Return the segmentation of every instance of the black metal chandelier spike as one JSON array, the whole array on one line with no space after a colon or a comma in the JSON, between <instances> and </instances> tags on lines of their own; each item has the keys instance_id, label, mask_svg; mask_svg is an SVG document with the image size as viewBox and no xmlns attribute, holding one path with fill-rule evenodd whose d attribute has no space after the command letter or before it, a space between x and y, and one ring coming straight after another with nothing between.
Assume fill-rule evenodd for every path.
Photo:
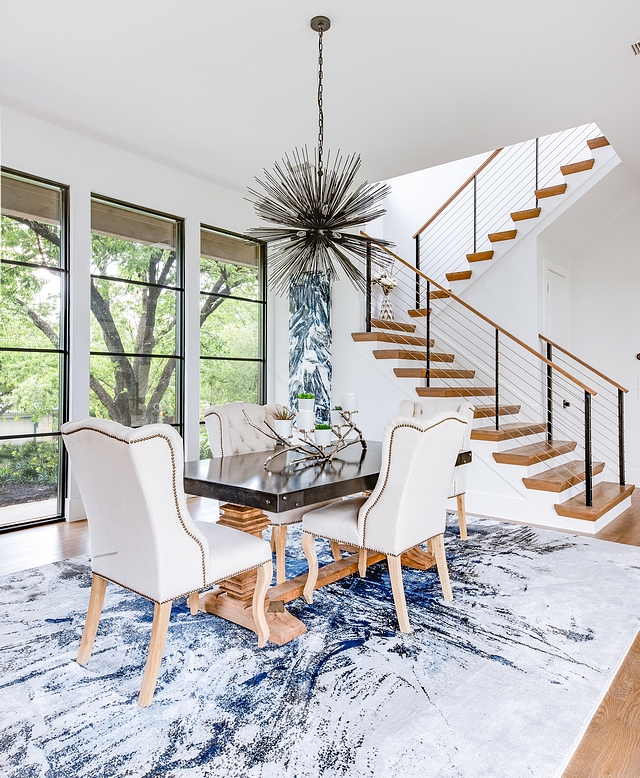
<instances>
[{"instance_id":1,"label":"black metal chandelier spike","mask_svg":"<svg viewBox=\"0 0 640 778\"><path fill-rule=\"evenodd\" d=\"M312 160L306 147L297 149L274 166L274 172L264 171L264 180L255 179L264 192L249 189L256 213L260 218L277 226L251 229L249 233L269 243L269 285L278 293L286 293L291 282L301 282L314 273L323 272L331 281L337 276L336 263L358 289L365 290L365 277L353 259L366 259L368 239L356 233L356 229L383 215L385 211L380 204L390 192L389 185L363 183L353 189L353 183L362 163L359 154L327 156L325 165L323 144L324 126L323 97L323 35L331 25L328 17L318 16L311 20L311 28L318 33L318 146ZM385 253L373 243L370 249L372 261L385 267L388 263ZM388 241L378 240L378 244L391 245Z\"/></svg>"}]
</instances>

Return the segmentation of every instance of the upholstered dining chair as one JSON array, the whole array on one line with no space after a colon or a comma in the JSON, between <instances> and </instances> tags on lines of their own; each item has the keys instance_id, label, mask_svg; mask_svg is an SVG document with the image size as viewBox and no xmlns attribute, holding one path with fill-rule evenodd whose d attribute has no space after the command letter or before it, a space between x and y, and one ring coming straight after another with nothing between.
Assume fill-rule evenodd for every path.
<instances>
[{"instance_id":1,"label":"upholstered dining chair","mask_svg":"<svg viewBox=\"0 0 640 778\"><path fill-rule=\"evenodd\" d=\"M425 420L398 416L388 421L383 434L381 473L375 488L369 497L353 498L304 514L302 545L310 570L303 592L307 602L311 604L319 570L315 544L315 536L357 547L364 562L360 567L360 575L366 574L366 552L371 551L386 554L395 606L401 632L411 632L404 593L401 568L401 555L416 545L429 541L430 550L435 556L444 598L447 602L453 598L446 561L443 538L446 520L446 500L452 472L469 422L462 414L443 411Z\"/></svg>"},{"instance_id":2,"label":"upholstered dining chair","mask_svg":"<svg viewBox=\"0 0 640 778\"><path fill-rule=\"evenodd\" d=\"M468 422L462 446L462 450L469 450L472 427L474 416L474 406L464 399L456 398L441 398L433 397L414 402L409 400L401 401L399 408L399 415L422 419L427 418L442 411L451 411L462 414ZM453 474L449 489L448 498L456 498L460 538L466 540L468 536L467 531L466 508L465 502L467 469L468 465L464 464L454 468Z\"/></svg>"},{"instance_id":3,"label":"upholstered dining chair","mask_svg":"<svg viewBox=\"0 0 640 778\"><path fill-rule=\"evenodd\" d=\"M165 643L173 599L188 595L192 614L197 611L198 591L242 572L257 569L258 576L252 606L260 648L268 641L269 629L265 614L265 596L272 574L271 550L267 542L246 533L214 523L194 521L189 514L184 493L182 440L178 432L169 425L155 424L132 429L113 421L89 418L63 424L61 430L83 501L88 521L93 576L88 610L77 660L81 666L89 662L103 605L107 581L111 581L154 602L154 614L148 651L138 703L142 707L149 705L153 697Z\"/></svg>"},{"instance_id":4,"label":"upholstered dining chair","mask_svg":"<svg viewBox=\"0 0 640 778\"><path fill-rule=\"evenodd\" d=\"M263 427L266 433L265 421L273 428L273 414L284 407L275 403L262 406L244 402L235 402L226 405L210 406L204 411L204 419L213 458L275 449L275 442L266 434L262 434L258 430ZM302 516L310 508L306 506L279 513L265 512L269 519L272 527L272 548L276 556L276 585L285 581L285 556L288 526L302 521ZM328 504L333 501L318 502L318 507ZM247 418L252 422L253 426L247 422Z\"/></svg>"}]
</instances>

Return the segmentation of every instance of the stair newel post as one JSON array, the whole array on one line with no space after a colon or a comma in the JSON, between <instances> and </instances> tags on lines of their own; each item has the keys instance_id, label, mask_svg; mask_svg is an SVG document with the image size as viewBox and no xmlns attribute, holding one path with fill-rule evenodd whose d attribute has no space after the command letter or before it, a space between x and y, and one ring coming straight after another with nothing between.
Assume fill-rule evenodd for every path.
<instances>
[{"instance_id":1,"label":"stair newel post","mask_svg":"<svg viewBox=\"0 0 640 778\"><path fill-rule=\"evenodd\" d=\"M366 328L366 332L371 332L371 307L372 303L371 294L371 241L367 241L366 248L366 286L365 315L366 319L365 324Z\"/></svg>"},{"instance_id":2,"label":"stair newel post","mask_svg":"<svg viewBox=\"0 0 640 778\"><path fill-rule=\"evenodd\" d=\"M551 365L547 365L547 441L553 441L553 369ZM547 342L547 352L546 356L548 361L551 362L553 357L552 347L550 343Z\"/></svg>"},{"instance_id":3,"label":"stair newel post","mask_svg":"<svg viewBox=\"0 0 640 778\"><path fill-rule=\"evenodd\" d=\"M473 251L475 255L477 248L477 177L475 174L473 177Z\"/></svg>"},{"instance_id":4,"label":"stair newel post","mask_svg":"<svg viewBox=\"0 0 640 778\"><path fill-rule=\"evenodd\" d=\"M430 281L427 281L426 286L426 318L425 316L426 323L426 386L430 388L430 370L431 332L430 317L431 313L430 302Z\"/></svg>"},{"instance_id":5,"label":"stair newel post","mask_svg":"<svg viewBox=\"0 0 640 778\"><path fill-rule=\"evenodd\" d=\"M419 273L416 273L415 280L415 303L416 309L420 309L420 296L421 286L420 277ZM420 234L417 234L415 238L416 252L415 260L415 264L416 270L420 270ZM428 301L427 306L428 308Z\"/></svg>"},{"instance_id":6,"label":"stair newel post","mask_svg":"<svg viewBox=\"0 0 640 778\"><path fill-rule=\"evenodd\" d=\"M586 506L591 507L593 503L592 463L592 401L591 394L585 390L584 410L585 416L585 497Z\"/></svg>"},{"instance_id":7,"label":"stair newel post","mask_svg":"<svg viewBox=\"0 0 640 778\"><path fill-rule=\"evenodd\" d=\"M625 473L625 461L624 438L624 393L622 389L618 389L618 434L619 456L619 479L620 485L624 486L626 482Z\"/></svg>"},{"instance_id":8,"label":"stair newel post","mask_svg":"<svg viewBox=\"0 0 640 778\"><path fill-rule=\"evenodd\" d=\"M496 430L499 430L499 332L497 328L495 330L495 426Z\"/></svg>"}]
</instances>

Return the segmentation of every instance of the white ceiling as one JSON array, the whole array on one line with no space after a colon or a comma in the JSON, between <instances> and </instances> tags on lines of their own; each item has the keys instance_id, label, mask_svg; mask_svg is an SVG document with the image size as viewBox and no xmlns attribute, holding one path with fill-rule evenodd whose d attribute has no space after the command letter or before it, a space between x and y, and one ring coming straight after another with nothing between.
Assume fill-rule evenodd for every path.
<instances>
[{"instance_id":1,"label":"white ceiling","mask_svg":"<svg viewBox=\"0 0 640 778\"><path fill-rule=\"evenodd\" d=\"M630 44L640 38L640 2L633 0L536 0L393 0L90 0L0 0L0 100L5 104L202 177L243 191L255 176L297 145L314 145L316 136L316 35L309 29L309 18L320 13L329 15L334 25L325 38L326 144L363 154L363 177L373 180L389 178L594 120L609 138L631 175L640 183L640 56L633 56Z\"/></svg>"}]
</instances>

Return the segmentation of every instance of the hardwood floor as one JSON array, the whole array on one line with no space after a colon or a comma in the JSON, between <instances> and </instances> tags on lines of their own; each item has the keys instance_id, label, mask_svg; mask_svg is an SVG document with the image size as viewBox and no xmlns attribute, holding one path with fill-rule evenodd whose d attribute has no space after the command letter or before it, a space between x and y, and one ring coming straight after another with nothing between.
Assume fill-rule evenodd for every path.
<instances>
[{"instance_id":1,"label":"hardwood floor","mask_svg":"<svg viewBox=\"0 0 640 778\"><path fill-rule=\"evenodd\" d=\"M640 637L639 633L590 724L569 765L562 778L638 778L640 774ZM89 553L87 523L83 522L61 523L0 534L0 575L6 574ZM597 535L600 539L640 547L640 490L632 495L632 506ZM218 502L201 498L192 498L188 500L191 513L197 520L216 521L218 516Z\"/></svg>"}]
</instances>

